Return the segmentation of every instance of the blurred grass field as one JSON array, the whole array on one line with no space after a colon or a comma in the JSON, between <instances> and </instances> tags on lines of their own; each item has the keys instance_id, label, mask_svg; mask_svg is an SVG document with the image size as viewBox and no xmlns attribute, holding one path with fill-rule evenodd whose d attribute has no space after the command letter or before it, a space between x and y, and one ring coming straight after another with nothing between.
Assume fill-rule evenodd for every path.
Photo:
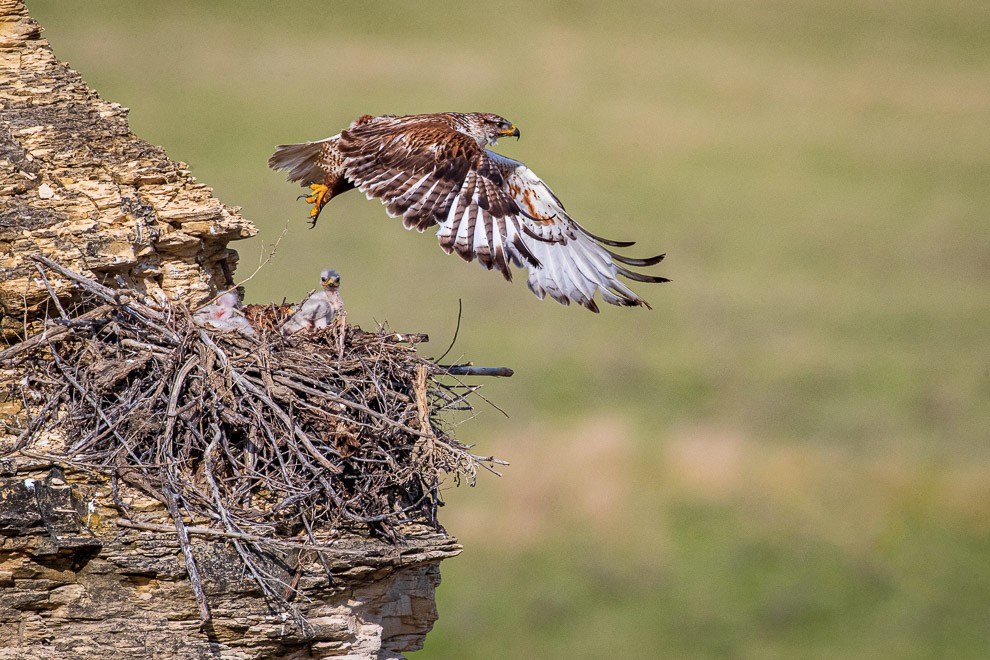
<instances>
[{"instance_id":1,"label":"blurred grass field","mask_svg":"<svg viewBox=\"0 0 990 660\"><path fill-rule=\"evenodd\" d=\"M466 551L443 565L439 621L418 658L522 657L985 658L990 648L990 6L985 0L851 0L497 3L169 2L27 0L54 47L103 97L131 108L132 130L190 165L194 174L258 225L268 246L288 227L274 260L247 285L249 302L300 298L326 264L340 269L350 322L430 333L437 354L450 342L461 297L465 314L453 356L480 364L513 366L517 376L484 387L510 418L488 407L459 427L459 436L512 463L501 480L484 474L476 490L451 489L442 519ZM635 286L655 310L604 309L601 316L536 300L525 288L441 253L432 235L410 235L357 192L334 201L314 230L307 230L299 190L265 168L273 144L330 136L360 114L427 112L452 109L497 111L522 127L522 140L503 142L497 150L532 166L591 231L638 241L644 255L666 250L668 286ZM260 240L241 245L241 277L255 269L263 250Z\"/></svg>"}]
</instances>

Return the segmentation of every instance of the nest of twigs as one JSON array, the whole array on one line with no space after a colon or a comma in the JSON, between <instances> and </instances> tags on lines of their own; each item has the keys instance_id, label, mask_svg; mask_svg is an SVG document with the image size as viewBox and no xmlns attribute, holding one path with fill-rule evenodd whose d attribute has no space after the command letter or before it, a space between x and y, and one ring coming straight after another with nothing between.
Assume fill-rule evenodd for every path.
<instances>
[{"instance_id":1,"label":"nest of twigs","mask_svg":"<svg viewBox=\"0 0 990 660\"><path fill-rule=\"evenodd\" d=\"M401 542L401 524L412 521L438 526L440 488L445 479L473 483L479 466L490 469L498 460L476 455L449 434L442 413L471 410L467 396L476 389L456 376L474 371L462 366L442 366L415 353L422 335L401 335L383 328L371 333L351 325L284 338L273 332L250 338L197 325L185 306L143 304L134 292L112 290L41 258L47 268L75 281L79 295L70 309L59 307L59 319L47 323L46 331L0 352L0 362L16 366L26 376L12 386L28 412L17 446L29 448L32 439L53 432L66 440L59 460L129 482L164 502L181 530L183 520L206 521L234 537L267 539L273 544L303 538L315 543L317 531L361 526L394 542Z\"/></svg>"}]
</instances>

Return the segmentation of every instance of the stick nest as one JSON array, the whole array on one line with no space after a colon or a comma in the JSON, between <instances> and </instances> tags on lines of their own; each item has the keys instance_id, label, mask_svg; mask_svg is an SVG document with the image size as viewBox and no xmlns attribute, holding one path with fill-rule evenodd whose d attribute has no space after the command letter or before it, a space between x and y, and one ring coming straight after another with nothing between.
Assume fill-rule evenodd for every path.
<instances>
[{"instance_id":1,"label":"stick nest","mask_svg":"<svg viewBox=\"0 0 990 660\"><path fill-rule=\"evenodd\" d=\"M284 338L272 332L255 339L198 326L183 305L141 303L135 292L110 289L42 258L38 261L76 282L80 296L39 334L0 353L0 366L15 366L25 376L9 387L29 412L16 446L20 449L52 430L67 441L58 459L81 468L100 471L133 484L161 500L176 517L208 522L235 537L263 537L273 542L310 539L320 530L362 526L393 541L401 541L400 525L407 522L425 522L439 529L437 507L442 504L440 488L445 479L473 484L479 467L490 469L500 460L476 455L450 435L441 413L472 409L466 397L476 389L449 375L454 370L417 355L414 344L426 338L348 326Z\"/></svg>"}]
</instances>

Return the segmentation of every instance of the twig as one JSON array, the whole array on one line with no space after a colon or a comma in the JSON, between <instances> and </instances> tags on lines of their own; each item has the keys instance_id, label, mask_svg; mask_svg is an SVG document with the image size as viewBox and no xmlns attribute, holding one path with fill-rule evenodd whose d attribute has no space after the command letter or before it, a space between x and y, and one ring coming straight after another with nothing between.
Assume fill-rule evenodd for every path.
<instances>
[{"instance_id":1,"label":"twig","mask_svg":"<svg viewBox=\"0 0 990 660\"><path fill-rule=\"evenodd\" d=\"M178 504L178 497L173 491L165 491L165 504L175 524L175 529L186 566L188 576L195 595L200 614L201 627L207 625L212 618L208 602L202 585L202 581L196 564L189 538L188 531L182 519Z\"/></svg>"},{"instance_id":2,"label":"twig","mask_svg":"<svg viewBox=\"0 0 990 660\"><path fill-rule=\"evenodd\" d=\"M46 274L40 264L36 264L36 268L41 276L48 292L50 297L53 301L59 311L61 318L66 318L67 315L52 287L48 279Z\"/></svg>"},{"instance_id":3,"label":"twig","mask_svg":"<svg viewBox=\"0 0 990 660\"><path fill-rule=\"evenodd\" d=\"M423 343L428 343L430 339L428 334L418 333L393 333L386 335L379 335L383 341L414 344Z\"/></svg>"},{"instance_id":4,"label":"twig","mask_svg":"<svg viewBox=\"0 0 990 660\"><path fill-rule=\"evenodd\" d=\"M121 346L134 349L140 351L162 354L168 354L170 350L161 346L135 340L125 336L120 342Z\"/></svg>"},{"instance_id":5,"label":"twig","mask_svg":"<svg viewBox=\"0 0 990 660\"><path fill-rule=\"evenodd\" d=\"M189 374L199 363L198 357L194 356L187 360L185 364L179 369L172 384L171 390L165 414L165 420L166 426L163 441L163 446L168 454L172 455L172 442L177 415L178 401L181 394L184 383Z\"/></svg>"},{"instance_id":6,"label":"twig","mask_svg":"<svg viewBox=\"0 0 990 660\"><path fill-rule=\"evenodd\" d=\"M305 393L320 396L366 414L370 416L405 432L418 436L429 437L429 434L396 421L386 415L377 412L364 405L322 390L317 390L298 382L292 378L281 374L274 374L273 379L277 382Z\"/></svg>"},{"instance_id":7,"label":"twig","mask_svg":"<svg viewBox=\"0 0 990 660\"><path fill-rule=\"evenodd\" d=\"M273 244L267 256L262 258L264 251L264 246L262 243L261 252L259 255L259 264L249 276L236 283L233 288L237 288L242 286L254 278L274 257L277 253L278 248L282 240L288 233L289 225L287 221L281 233Z\"/></svg>"},{"instance_id":8,"label":"twig","mask_svg":"<svg viewBox=\"0 0 990 660\"><path fill-rule=\"evenodd\" d=\"M462 318L462 299L458 298L458 315L454 334L450 344L443 354L434 361L438 362L445 358L453 348L458 337Z\"/></svg>"},{"instance_id":9,"label":"twig","mask_svg":"<svg viewBox=\"0 0 990 660\"><path fill-rule=\"evenodd\" d=\"M468 376L482 376L511 377L514 373L512 369L505 367L476 367L469 365L435 365L439 369L433 373Z\"/></svg>"}]
</instances>

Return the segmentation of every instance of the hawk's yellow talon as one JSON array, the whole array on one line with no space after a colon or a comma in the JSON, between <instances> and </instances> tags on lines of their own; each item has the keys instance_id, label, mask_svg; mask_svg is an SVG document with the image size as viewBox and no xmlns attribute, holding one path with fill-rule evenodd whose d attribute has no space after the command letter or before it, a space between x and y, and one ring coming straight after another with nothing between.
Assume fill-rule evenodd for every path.
<instances>
[{"instance_id":1,"label":"hawk's yellow talon","mask_svg":"<svg viewBox=\"0 0 990 660\"><path fill-rule=\"evenodd\" d=\"M310 217L316 217L326 202L325 198L330 189L326 185L318 184L311 184L309 187L313 194L305 198L306 203L312 204L314 205L310 213Z\"/></svg>"}]
</instances>

